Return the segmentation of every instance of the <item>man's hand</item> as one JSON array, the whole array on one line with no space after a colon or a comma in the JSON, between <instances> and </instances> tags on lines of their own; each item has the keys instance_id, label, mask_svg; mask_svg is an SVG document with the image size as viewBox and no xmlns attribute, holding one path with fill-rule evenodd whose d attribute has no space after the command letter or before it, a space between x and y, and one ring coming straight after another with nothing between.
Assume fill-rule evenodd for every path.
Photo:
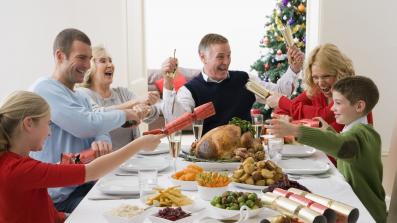
<instances>
[{"instance_id":1,"label":"man's hand","mask_svg":"<svg viewBox=\"0 0 397 223\"><path fill-rule=\"evenodd\" d=\"M133 141L138 141L139 144L142 145L141 148L142 150L147 151L151 151L155 150L160 143L162 138L166 136L165 134L161 134L157 135L145 135L138 138Z\"/></svg>"},{"instance_id":2,"label":"man's hand","mask_svg":"<svg viewBox=\"0 0 397 223\"><path fill-rule=\"evenodd\" d=\"M159 101L160 99L160 95L158 91L149 91L148 93L148 97L146 101L145 100L145 104L149 105L153 105Z\"/></svg>"},{"instance_id":3,"label":"man's hand","mask_svg":"<svg viewBox=\"0 0 397 223\"><path fill-rule=\"evenodd\" d=\"M109 143L104 141L93 141L91 145L91 149L95 151L96 157L98 157L112 152L112 144Z\"/></svg>"},{"instance_id":4,"label":"man's hand","mask_svg":"<svg viewBox=\"0 0 397 223\"><path fill-rule=\"evenodd\" d=\"M130 109L125 109L124 111L126 114L126 119L129 120L133 120L137 122L139 124L144 117L144 113L135 111L136 110Z\"/></svg>"},{"instance_id":5,"label":"man's hand","mask_svg":"<svg viewBox=\"0 0 397 223\"><path fill-rule=\"evenodd\" d=\"M134 111L139 115L140 115L141 119L145 118L146 117L150 114L151 107L149 105L143 104L139 104L135 105L132 109Z\"/></svg>"},{"instance_id":6,"label":"man's hand","mask_svg":"<svg viewBox=\"0 0 397 223\"><path fill-rule=\"evenodd\" d=\"M273 92L271 92L270 96L266 98L266 103L269 107L274 108L278 107L279 101L282 96L283 95Z\"/></svg>"},{"instance_id":7,"label":"man's hand","mask_svg":"<svg viewBox=\"0 0 397 223\"><path fill-rule=\"evenodd\" d=\"M270 121L271 125L265 125L264 127L270 130L269 131L269 132L277 137L291 136L291 135L296 137L300 135L299 126L297 125L292 124L287 121L279 119L273 119Z\"/></svg>"},{"instance_id":8,"label":"man's hand","mask_svg":"<svg viewBox=\"0 0 397 223\"><path fill-rule=\"evenodd\" d=\"M162 66L161 71L163 75L164 81L164 87L169 90L173 90L174 86L173 85L173 80L174 76L169 74L176 72L177 67L178 65L178 61L176 58L172 58L170 57L163 62Z\"/></svg>"},{"instance_id":9,"label":"man's hand","mask_svg":"<svg viewBox=\"0 0 397 223\"><path fill-rule=\"evenodd\" d=\"M299 50L300 49L295 46L291 46L293 47L288 48L287 55L288 53L288 61L293 72L297 74L298 73L302 70L303 65L304 61L304 53Z\"/></svg>"}]
</instances>

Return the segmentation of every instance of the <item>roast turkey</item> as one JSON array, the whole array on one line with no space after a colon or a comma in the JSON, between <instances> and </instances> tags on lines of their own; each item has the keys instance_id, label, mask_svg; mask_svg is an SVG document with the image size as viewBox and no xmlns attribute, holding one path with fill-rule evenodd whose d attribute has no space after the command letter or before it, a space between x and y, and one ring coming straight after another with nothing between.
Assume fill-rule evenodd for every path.
<instances>
[{"instance_id":1,"label":"roast turkey","mask_svg":"<svg viewBox=\"0 0 397 223\"><path fill-rule=\"evenodd\" d=\"M192 151L196 157L200 158L213 160L220 159L230 159L234 156L234 151L238 148L261 148L263 149L262 145L259 139L255 140L250 132L246 132L241 135L241 128L237 126L232 124L220 126L215 128L206 133L198 142L192 145Z\"/></svg>"}]
</instances>

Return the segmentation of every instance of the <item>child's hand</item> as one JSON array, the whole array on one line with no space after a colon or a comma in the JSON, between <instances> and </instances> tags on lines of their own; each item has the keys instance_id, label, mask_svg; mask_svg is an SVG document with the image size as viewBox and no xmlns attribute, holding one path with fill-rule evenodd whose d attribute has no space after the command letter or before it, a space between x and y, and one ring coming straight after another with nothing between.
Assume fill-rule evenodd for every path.
<instances>
[{"instance_id":1,"label":"child's hand","mask_svg":"<svg viewBox=\"0 0 397 223\"><path fill-rule=\"evenodd\" d=\"M139 140L142 144L142 145L141 149L145 151L152 151L156 149L156 148L160 143L162 138L166 136L165 134L161 134L157 135L146 135L142 136L135 140Z\"/></svg>"},{"instance_id":2,"label":"child's hand","mask_svg":"<svg viewBox=\"0 0 397 223\"><path fill-rule=\"evenodd\" d=\"M102 156L112 152L112 144L109 143L105 141L93 141L91 145L91 149L95 151L96 157Z\"/></svg>"},{"instance_id":3,"label":"child's hand","mask_svg":"<svg viewBox=\"0 0 397 223\"><path fill-rule=\"evenodd\" d=\"M329 126L328 124L323 118L319 117L314 117L313 120L316 120L320 122L320 129L322 130L326 130Z\"/></svg>"},{"instance_id":4,"label":"child's hand","mask_svg":"<svg viewBox=\"0 0 397 223\"><path fill-rule=\"evenodd\" d=\"M274 136L282 138L281 137L293 135L291 136L299 136L299 130L298 126L290 123L286 121L279 119L273 119L271 120L270 121L271 125L265 125L265 128L268 128L271 134L276 135Z\"/></svg>"}]
</instances>

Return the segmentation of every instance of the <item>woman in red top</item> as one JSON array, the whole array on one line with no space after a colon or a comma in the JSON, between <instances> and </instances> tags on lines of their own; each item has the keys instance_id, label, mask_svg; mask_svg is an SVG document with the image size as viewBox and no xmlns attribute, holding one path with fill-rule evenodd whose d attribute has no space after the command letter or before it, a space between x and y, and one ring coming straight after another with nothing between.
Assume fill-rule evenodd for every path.
<instances>
[{"instance_id":1,"label":"woman in red top","mask_svg":"<svg viewBox=\"0 0 397 223\"><path fill-rule=\"evenodd\" d=\"M60 187L80 184L97 179L117 167L141 149L154 150L164 135L150 135L141 137L128 144L119 150L100 157L88 164L62 165L45 163L32 159L28 156L30 151L40 151L46 138L50 133L49 125L50 121L50 111L49 106L44 99L34 93L23 91L18 91L8 97L0 109L0 221L9 223L18 222L62 222L66 219L64 213L57 212L47 191L48 187Z\"/></svg>"},{"instance_id":2,"label":"woman in red top","mask_svg":"<svg viewBox=\"0 0 397 223\"><path fill-rule=\"evenodd\" d=\"M272 108L277 107L274 113L289 115L294 120L304 119L306 118L310 119L316 117L321 117L337 131L339 132L343 129L343 125L336 123L334 113L330 110L333 104L331 90L334 83L338 80L346 77L355 75L352 61L345 55L333 44L325 44L317 47L311 52L305 65L304 81L306 85L306 90L298 96L291 100L284 96L273 94L268 98L267 102ZM371 112L368 116L368 122L373 123Z\"/></svg>"},{"instance_id":3,"label":"woman in red top","mask_svg":"<svg viewBox=\"0 0 397 223\"><path fill-rule=\"evenodd\" d=\"M305 91L292 100L284 96L276 94L269 96L266 102L270 107L275 108L275 114L282 114L290 116L292 120L309 119L317 117L321 117L323 119L338 132L342 130L344 126L336 122L334 114L331 108L333 106L332 97L332 88L335 82L342 78L355 75L352 61L334 45L328 43L317 47L311 52L305 64L304 75L304 80L306 87ZM370 124L373 124L372 113L369 113L367 117Z\"/></svg>"}]
</instances>

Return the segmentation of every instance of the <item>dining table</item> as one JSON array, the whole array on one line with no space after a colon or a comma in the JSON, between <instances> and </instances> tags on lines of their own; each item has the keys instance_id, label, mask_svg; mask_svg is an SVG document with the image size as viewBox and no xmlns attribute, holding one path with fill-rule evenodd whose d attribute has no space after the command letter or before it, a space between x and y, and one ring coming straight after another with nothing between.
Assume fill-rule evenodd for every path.
<instances>
[{"instance_id":1,"label":"dining table","mask_svg":"<svg viewBox=\"0 0 397 223\"><path fill-rule=\"evenodd\" d=\"M315 150L309 157L293 158L311 162L319 162L326 163L330 166L326 173L320 174L298 174L290 175L290 179L298 181L300 184L308 188L311 192L349 205L359 210L359 217L357 222L362 223L370 223L375 222L372 217L359 199L355 194L350 186L334 165L330 162L325 154L319 150ZM136 195L130 196L121 196L107 195L101 190L100 185L109 181L128 182L138 184L138 175L134 172L127 172L119 168L99 179L86 196L66 220L67 223L85 223L89 222L102 223L110 222L105 218L105 214L111 210L116 208L123 204L136 205L143 208L148 206ZM209 201L202 200L198 195L197 191L182 191L183 194L191 198L194 202L194 208L189 210L194 217L193 222L201 223L208 222L220 222L215 220L209 221L209 217L217 218ZM167 167L158 172L158 186L165 188L173 186L170 178L173 173L172 165L168 165ZM278 212L265 208L258 216L248 219L244 223L258 222L262 219L273 216L277 216ZM146 160L163 158L171 161L170 154L165 152L160 154L146 155L137 154L136 156L140 157L145 156ZM229 184L228 190L233 191L254 192L261 196L261 190L254 190L238 187L233 184ZM182 147L187 148L195 138L184 135L182 139ZM183 168L189 163L182 161L182 158L178 158L177 165L178 170ZM151 219L145 218L144 223L150 223ZM158 207L150 209L153 213L159 209ZM163 139L163 144L167 143L166 139Z\"/></svg>"}]
</instances>

